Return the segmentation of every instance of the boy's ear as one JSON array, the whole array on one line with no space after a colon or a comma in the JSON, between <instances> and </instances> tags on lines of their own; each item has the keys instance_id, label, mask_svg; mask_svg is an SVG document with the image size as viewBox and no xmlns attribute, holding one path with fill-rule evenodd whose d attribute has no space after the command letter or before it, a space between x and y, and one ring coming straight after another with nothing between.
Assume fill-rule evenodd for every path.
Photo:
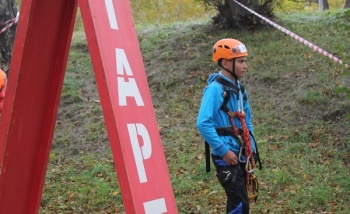
<instances>
[{"instance_id":1,"label":"boy's ear","mask_svg":"<svg viewBox=\"0 0 350 214\"><path fill-rule=\"evenodd\" d=\"M227 63L227 60L226 59L222 59L221 62L221 66L225 67Z\"/></svg>"},{"instance_id":2,"label":"boy's ear","mask_svg":"<svg viewBox=\"0 0 350 214\"><path fill-rule=\"evenodd\" d=\"M225 68L227 68L229 62L230 61L226 59L222 59L222 66Z\"/></svg>"}]
</instances>

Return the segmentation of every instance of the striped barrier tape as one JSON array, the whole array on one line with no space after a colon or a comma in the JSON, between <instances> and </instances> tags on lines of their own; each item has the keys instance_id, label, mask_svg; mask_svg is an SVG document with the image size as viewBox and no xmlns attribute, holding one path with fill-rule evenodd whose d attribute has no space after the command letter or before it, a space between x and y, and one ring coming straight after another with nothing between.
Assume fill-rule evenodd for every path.
<instances>
[{"instance_id":1,"label":"striped barrier tape","mask_svg":"<svg viewBox=\"0 0 350 214\"><path fill-rule=\"evenodd\" d=\"M288 35L300 42L308 46L314 50L317 51L327 57L341 64L343 64L342 60L334 56L326 51L322 49L310 42L306 40L292 32L284 28L268 19L264 17L247 7L236 0L232 0L236 3L247 10L265 21L274 27ZM350 66L347 64L344 65L348 68Z\"/></svg>"},{"instance_id":2,"label":"striped barrier tape","mask_svg":"<svg viewBox=\"0 0 350 214\"><path fill-rule=\"evenodd\" d=\"M7 25L2 29L0 30L0 34L4 32L8 29L14 24L18 22L19 17L19 13L16 14L18 15L14 18L9 20L2 24L5 25Z\"/></svg>"}]
</instances>

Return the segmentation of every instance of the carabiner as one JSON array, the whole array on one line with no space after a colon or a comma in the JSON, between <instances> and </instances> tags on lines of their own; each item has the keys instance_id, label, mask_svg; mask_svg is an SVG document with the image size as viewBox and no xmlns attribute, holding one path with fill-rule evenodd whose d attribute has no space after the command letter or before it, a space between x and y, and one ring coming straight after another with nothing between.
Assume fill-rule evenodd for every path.
<instances>
[{"instance_id":1,"label":"carabiner","mask_svg":"<svg viewBox=\"0 0 350 214\"><path fill-rule=\"evenodd\" d=\"M243 163L247 162L246 161L242 154L242 150L244 149L244 145L242 137L239 135L237 135L238 140L237 138L237 140L240 146L239 153L239 158L238 156L239 162Z\"/></svg>"},{"instance_id":2,"label":"carabiner","mask_svg":"<svg viewBox=\"0 0 350 214\"><path fill-rule=\"evenodd\" d=\"M245 167L248 174L252 174L254 172L255 168L252 168L252 165L250 161L251 157L251 155L247 157L246 160L246 166Z\"/></svg>"},{"instance_id":3,"label":"carabiner","mask_svg":"<svg viewBox=\"0 0 350 214\"><path fill-rule=\"evenodd\" d=\"M238 158L239 162L243 163L247 162L246 161L242 154L242 146L241 146L239 151L239 155Z\"/></svg>"}]
</instances>

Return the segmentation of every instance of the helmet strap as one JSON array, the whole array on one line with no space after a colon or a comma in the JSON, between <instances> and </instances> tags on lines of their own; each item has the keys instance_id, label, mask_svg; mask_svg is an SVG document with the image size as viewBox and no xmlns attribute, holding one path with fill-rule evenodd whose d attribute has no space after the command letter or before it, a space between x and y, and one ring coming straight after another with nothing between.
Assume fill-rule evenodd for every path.
<instances>
[{"instance_id":1,"label":"helmet strap","mask_svg":"<svg viewBox=\"0 0 350 214\"><path fill-rule=\"evenodd\" d=\"M234 57L233 60L232 72L229 73L234 77L237 82L238 80L238 78L236 74L235 73L235 65L236 61Z\"/></svg>"},{"instance_id":2,"label":"helmet strap","mask_svg":"<svg viewBox=\"0 0 350 214\"><path fill-rule=\"evenodd\" d=\"M238 78L236 74L235 73L235 58L233 58L233 62L232 71L229 70L223 67L221 61L223 60L219 60L218 63L218 65L223 69L228 72L234 77L237 82L238 80Z\"/></svg>"}]
</instances>

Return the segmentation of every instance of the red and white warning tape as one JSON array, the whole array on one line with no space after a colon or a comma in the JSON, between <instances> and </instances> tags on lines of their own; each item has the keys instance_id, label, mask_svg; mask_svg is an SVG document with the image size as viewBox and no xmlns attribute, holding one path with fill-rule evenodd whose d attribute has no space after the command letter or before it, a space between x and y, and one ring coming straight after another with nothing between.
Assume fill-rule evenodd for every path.
<instances>
[{"instance_id":1,"label":"red and white warning tape","mask_svg":"<svg viewBox=\"0 0 350 214\"><path fill-rule=\"evenodd\" d=\"M343 64L342 60L334 56L326 51L322 49L310 42L306 40L292 32L284 28L268 19L262 16L244 5L239 2L235 0L233 0L233 1L247 10L265 21L276 28L295 39L300 42L308 46L314 50L317 51L327 57L341 64ZM344 65L347 67L349 67L348 63Z\"/></svg>"},{"instance_id":2,"label":"red and white warning tape","mask_svg":"<svg viewBox=\"0 0 350 214\"><path fill-rule=\"evenodd\" d=\"M14 24L18 22L19 17L19 13L16 14L18 15L14 18L9 20L2 24L5 25L7 25L2 29L0 30L0 34L7 30L8 29Z\"/></svg>"}]
</instances>

